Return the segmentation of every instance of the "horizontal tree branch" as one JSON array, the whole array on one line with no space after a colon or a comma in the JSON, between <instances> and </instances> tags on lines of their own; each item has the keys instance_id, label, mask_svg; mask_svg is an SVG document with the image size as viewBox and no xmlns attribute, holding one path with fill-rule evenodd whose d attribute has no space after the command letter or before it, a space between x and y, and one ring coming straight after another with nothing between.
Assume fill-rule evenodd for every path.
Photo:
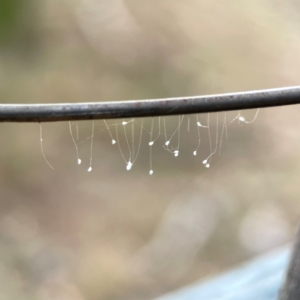
<instances>
[{"instance_id":1,"label":"horizontal tree branch","mask_svg":"<svg viewBox=\"0 0 300 300\"><path fill-rule=\"evenodd\" d=\"M300 86L291 87L263 90L236 93L186 97L170 98L150 100L123 101L109 102L85 103L49 104L0 104L0 122L48 122L78 120L109 119L147 117L190 114L250 109L268 107L298 104L300 103Z\"/></svg>"}]
</instances>

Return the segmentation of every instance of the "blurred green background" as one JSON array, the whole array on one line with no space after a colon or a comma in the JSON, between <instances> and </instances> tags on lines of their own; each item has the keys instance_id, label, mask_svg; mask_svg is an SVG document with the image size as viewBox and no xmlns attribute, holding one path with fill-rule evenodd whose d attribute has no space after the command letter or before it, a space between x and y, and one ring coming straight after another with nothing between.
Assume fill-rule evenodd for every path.
<instances>
[{"instance_id":1,"label":"blurred green background","mask_svg":"<svg viewBox=\"0 0 300 300\"><path fill-rule=\"evenodd\" d=\"M260 110L257 121L248 125L236 122L228 127L229 139L223 141L221 156L213 156L210 170L201 163L209 153L209 141L204 129L197 157L192 155L198 143L195 116L190 117L190 131L187 130L188 116L182 122L180 156L176 157L164 150L162 137L153 148L153 176L149 176L149 134L151 119L145 119L141 151L131 171L127 171L117 146L113 144L102 120L95 122L93 154L93 171L88 174L92 122L79 122L78 144L82 165L77 165L75 148L71 138L68 123L43 124L44 153L56 170L51 170L43 158L40 146L40 128L38 124L1 124L0 175L0 299L53 299L120 300L149 299L201 279L212 276L253 256L290 242L299 216L300 173L299 106ZM300 72L299 64L300 38L299 5L297 1L244 0L215 1L201 0L172 1L118 0L42 0L0 0L0 103L89 102L181 96L229 92L297 85ZM166 119L168 135L177 128L178 116ZM211 114L211 128L213 143L217 126L217 115ZM246 119L252 119L255 111L243 112ZM120 146L126 150L126 141L121 133ZM139 132L141 120L136 120L136 139ZM206 123L206 116L199 116L202 123ZM228 121L236 116L228 112ZM224 119L223 113L219 113L219 121Z\"/></svg>"}]
</instances>

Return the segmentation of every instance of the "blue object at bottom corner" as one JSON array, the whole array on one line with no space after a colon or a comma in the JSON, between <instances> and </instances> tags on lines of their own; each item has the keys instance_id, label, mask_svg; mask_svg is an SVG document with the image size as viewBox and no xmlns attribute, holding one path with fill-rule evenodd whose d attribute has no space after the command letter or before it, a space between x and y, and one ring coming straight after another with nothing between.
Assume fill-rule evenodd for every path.
<instances>
[{"instance_id":1,"label":"blue object at bottom corner","mask_svg":"<svg viewBox=\"0 0 300 300\"><path fill-rule=\"evenodd\" d=\"M165 295L156 299L157 300L278 300L279 291L284 281L290 257L290 252L287 248L270 254L264 255L249 262L229 272L208 281L196 284L176 292Z\"/></svg>"}]
</instances>

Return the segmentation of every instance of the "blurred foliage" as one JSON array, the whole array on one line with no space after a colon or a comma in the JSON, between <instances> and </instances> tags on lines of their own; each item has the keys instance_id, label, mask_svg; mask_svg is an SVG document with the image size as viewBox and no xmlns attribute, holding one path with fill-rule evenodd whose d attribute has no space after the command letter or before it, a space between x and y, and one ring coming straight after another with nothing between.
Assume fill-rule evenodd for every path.
<instances>
[{"instance_id":1,"label":"blurred foliage","mask_svg":"<svg viewBox=\"0 0 300 300\"><path fill-rule=\"evenodd\" d=\"M36 21L37 21L37 16L36 11L37 7L34 3L34 0L23 1L21 0L0 0L0 43L2 50L7 47L11 50L18 51L16 52L21 53L27 51L29 46L30 48L35 41L36 36L36 32L38 28Z\"/></svg>"}]
</instances>

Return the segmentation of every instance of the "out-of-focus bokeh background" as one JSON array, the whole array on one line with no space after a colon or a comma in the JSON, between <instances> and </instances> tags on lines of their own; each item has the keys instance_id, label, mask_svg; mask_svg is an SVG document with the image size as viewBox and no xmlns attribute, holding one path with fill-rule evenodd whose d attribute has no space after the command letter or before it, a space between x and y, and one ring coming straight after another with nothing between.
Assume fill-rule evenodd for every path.
<instances>
[{"instance_id":1,"label":"out-of-focus bokeh background","mask_svg":"<svg viewBox=\"0 0 300 300\"><path fill-rule=\"evenodd\" d=\"M76 152L67 123L43 124L43 146L46 157L54 167L54 172L44 161L40 146L40 128L38 124L1 124L0 172L0 294L2 299L56 299L71 300L150 299L198 280L212 276L249 258L291 241L299 215L300 175L300 108L296 106L262 110L253 124L234 122L228 128L228 140L223 140L221 156L214 155L209 170L201 163L210 153L208 131L201 127L201 144L196 157L192 154L198 143L195 116L185 117L180 127L180 153L177 157L165 150L163 136L158 139L153 147L153 175L149 177L149 134L151 119L144 119L140 154L129 172L116 144L123 148L125 159L129 156L124 131L119 132L119 143L112 145L110 136L102 121L95 122L93 153L93 171L89 173L92 122L79 122L77 139L76 124L71 124L82 162L77 166ZM114 0L38 0L1 0L0 6L0 103L28 103L106 101L218 93L297 85L300 77L300 26L298 1L244 0L217 1L199 0L174 1ZM165 119L169 137L177 128L178 117ZM217 128L217 116L211 114L210 123L213 147ZM135 120L135 154L142 120ZM255 111L241 113L249 120L254 117ZM219 138L224 115L219 113ZM130 125L127 134L131 146L132 129ZM158 132L158 120L155 118L154 137ZM114 136L116 127L112 121L109 125ZM233 119L237 113L228 113L228 120ZM205 125L207 116L198 116Z\"/></svg>"}]
</instances>

